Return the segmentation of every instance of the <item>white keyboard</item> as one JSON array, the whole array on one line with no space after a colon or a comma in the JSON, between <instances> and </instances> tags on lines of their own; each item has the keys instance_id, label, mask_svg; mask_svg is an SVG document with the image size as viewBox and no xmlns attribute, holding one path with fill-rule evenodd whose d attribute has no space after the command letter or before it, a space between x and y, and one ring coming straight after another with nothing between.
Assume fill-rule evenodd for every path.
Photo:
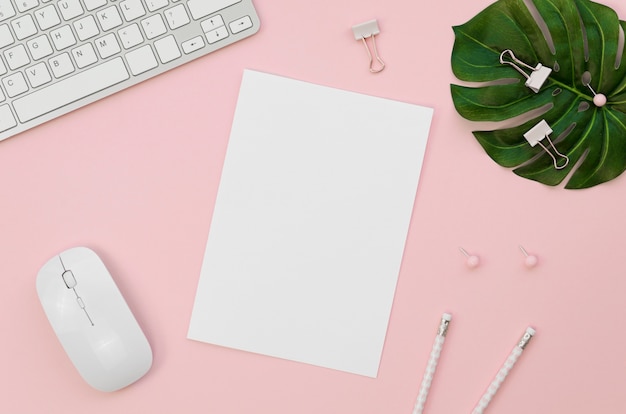
<instances>
[{"instance_id":1,"label":"white keyboard","mask_svg":"<svg viewBox=\"0 0 626 414\"><path fill-rule=\"evenodd\" d=\"M251 0L0 0L0 140L2 140L209 53L256 33L259 28L259 20Z\"/></svg>"}]
</instances>

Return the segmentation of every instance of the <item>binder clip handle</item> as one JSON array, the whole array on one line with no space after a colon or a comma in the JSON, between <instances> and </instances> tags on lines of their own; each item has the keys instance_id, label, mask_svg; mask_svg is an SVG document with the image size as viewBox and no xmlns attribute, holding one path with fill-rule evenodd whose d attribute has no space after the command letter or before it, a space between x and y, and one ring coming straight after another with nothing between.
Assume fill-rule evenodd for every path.
<instances>
[{"instance_id":1,"label":"binder clip handle","mask_svg":"<svg viewBox=\"0 0 626 414\"><path fill-rule=\"evenodd\" d=\"M514 68L527 79L525 85L537 94L553 70L539 63L534 67L533 67L518 59L510 49L506 49L500 55L499 60L501 64L508 64ZM530 70L530 75L521 67L522 66ZM507 53L510 57L510 60L504 60Z\"/></svg>"},{"instance_id":2,"label":"binder clip handle","mask_svg":"<svg viewBox=\"0 0 626 414\"><path fill-rule=\"evenodd\" d=\"M522 68L518 67L518 64L523 66L530 70L534 70L535 68L518 59L510 49L506 49L500 54L500 58L499 60L501 64L507 64L513 67L528 80L529 76ZM508 54L511 60L505 60L505 57Z\"/></svg>"},{"instance_id":3,"label":"binder clip handle","mask_svg":"<svg viewBox=\"0 0 626 414\"><path fill-rule=\"evenodd\" d=\"M569 157L561 153L557 150L549 136L553 131L549 125L545 120L541 120L540 122L523 135L525 138L532 147L538 145L552 158L555 169L560 170L566 167L569 162ZM551 147L557 156L564 160L563 164L559 166L557 159L546 146L541 143L542 139L547 139Z\"/></svg>"},{"instance_id":4,"label":"binder clip handle","mask_svg":"<svg viewBox=\"0 0 626 414\"><path fill-rule=\"evenodd\" d=\"M375 37L380 33L380 31L376 20L372 20L353 26L352 29L355 39L356 40L361 40L365 47L369 61L369 69L371 73L379 73L385 68L385 64L379 55L377 50ZM366 40L367 38L371 38L374 53L372 54ZM374 65L374 56L379 65L375 69Z\"/></svg>"}]
</instances>

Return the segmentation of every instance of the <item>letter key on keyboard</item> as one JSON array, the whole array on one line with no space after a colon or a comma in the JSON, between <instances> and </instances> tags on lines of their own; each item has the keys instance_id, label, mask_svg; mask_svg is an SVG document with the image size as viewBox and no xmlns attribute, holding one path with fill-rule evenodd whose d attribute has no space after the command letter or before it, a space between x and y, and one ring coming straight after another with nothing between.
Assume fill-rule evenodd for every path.
<instances>
[{"instance_id":1,"label":"letter key on keyboard","mask_svg":"<svg viewBox=\"0 0 626 414\"><path fill-rule=\"evenodd\" d=\"M0 0L0 141L83 106L255 34L261 25L251 0L18 0Z\"/></svg>"}]
</instances>

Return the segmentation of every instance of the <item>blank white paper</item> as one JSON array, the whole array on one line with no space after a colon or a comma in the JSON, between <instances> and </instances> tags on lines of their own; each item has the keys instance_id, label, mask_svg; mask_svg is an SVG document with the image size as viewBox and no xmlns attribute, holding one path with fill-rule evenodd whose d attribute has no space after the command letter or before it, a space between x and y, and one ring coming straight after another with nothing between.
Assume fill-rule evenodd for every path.
<instances>
[{"instance_id":1,"label":"blank white paper","mask_svg":"<svg viewBox=\"0 0 626 414\"><path fill-rule=\"evenodd\" d=\"M187 338L218 345L372 377L377 376L432 117L432 109L312 84L248 70L244 73L204 257Z\"/></svg>"}]
</instances>

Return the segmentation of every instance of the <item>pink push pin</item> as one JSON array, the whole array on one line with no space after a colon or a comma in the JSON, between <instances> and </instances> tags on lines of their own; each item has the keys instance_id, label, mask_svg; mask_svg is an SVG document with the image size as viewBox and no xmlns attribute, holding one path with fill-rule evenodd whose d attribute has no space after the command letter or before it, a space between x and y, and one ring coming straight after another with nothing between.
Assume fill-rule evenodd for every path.
<instances>
[{"instance_id":1,"label":"pink push pin","mask_svg":"<svg viewBox=\"0 0 626 414\"><path fill-rule=\"evenodd\" d=\"M590 89L594 96L593 101L594 105L598 107L603 107L607 103L607 99L605 95L601 93L596 93L594 89L590 86L591 80L591 75L589 71L585 71L582 76L582 83Z\"/></svg>"},{"instance_id":2,"label":"pink push pin","mask_svg":"<svg viewBox=\"0 0 626 414\"><path fill-rule=\"evenodd\" d=\"M603 94L596 94L593 99L593 103L598 107L602 107L607 103L607 99L605 95Z\"/></svg>"},{"instance_id":3,"label":"pink push pin","mask_svg":"<svg viewBox=\"0 0 626 414\"><path fill-rule=\"evenodd\" d=\"M525 257L524 263L526 267L531 268L537 265L538 261L537 257L534 255L530 254L520 245L519 247Z\"/></svg>"},{"instance_id":4,"label":"pink push pin","mask_svg":"<svg viewBox=\"0 0 626 414\"><path fill-rule=\"evenodd\" d=\"M479 257L475 255L470 255L467 251L460 247L459 246L460 251L465 255L467 259L466 262L467 267L471 268L475 268L479 265L480 261Z\"/></svg>"}]
</instances>

